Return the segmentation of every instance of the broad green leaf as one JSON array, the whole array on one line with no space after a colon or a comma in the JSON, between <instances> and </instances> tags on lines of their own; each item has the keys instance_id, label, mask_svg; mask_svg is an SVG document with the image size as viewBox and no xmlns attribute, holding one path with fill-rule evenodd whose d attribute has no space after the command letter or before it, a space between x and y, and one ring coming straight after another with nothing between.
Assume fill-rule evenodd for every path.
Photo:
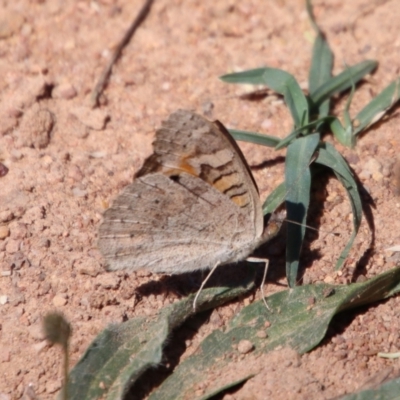
<instances>
[{"instance_id":1,"label":"broad green leaf","mask_svg":"<svg viewBox=\"0 0 400 400\"><path fill-rule=\"evenodd\" d=\"M220 77L220 79L229 83L244 84L262 84L267 86L278 93L283 95L286 103L291 113L296 128L299 128L308 123L309 114L308 107L308 103L306 98L298 83L293 76L285 71L278 69L265 67L236 73L228 74Z\"/></svg>"},{"instance_id":2,"label":"broad green leaf","mask_svg":"<svg viewBox=\"0 0 400 400\"><path fill-rule=\"evenodd\" d=\"M89 400L102 398L111 400L122 399L129 389L141 376L147 370L161 363L163 350L174 329L195 313L193 306L194 294L185 299L162 309L157 315L136 318L121 324L112 325L99 334L71 372L69 383L69 394L71 399ZM255 268L251 263L247 263L249 272L241 287L231 288L225 287L206 289L201 292L197 302L197 310L202 311L216 307L246 293L254 287Z\"/></svg>"},{"instance_id":3,"label":"broad green leaf","mask_svg":"<svg viewBox=\"0 0 400 400\"><path fill-rule=\"evenodd\" d=\"M400 97L400 78L388 85L388 86L365 107L358 113L354 120L354 124L355 128L354 133L356 135L363 131L375 123L382 118L391 107L399 101Z\"/></svg>"},{"instance_id":4,"label":"broad green leaf","mask_svg":"<svg viewBox=\"0 0 400 400\"><path fill-rule=\"evenodd\" d=\"M338 269L342 266L352 246L359 229L361 223L362 213L362 204L357 185L352 173L347 163L334 147L328 143L323 143L325 144L319 148L317 159L314 161L319 164L324 165L332 170L343 185L347 192L353 212L353 231L349 240L345 248L338 259L335 268Z\"/></svg>"},{"instance_id":5,"label":"broad green leaf","mask_svg":"<svg viewBox=\"0 0 400 400\"><path fill-rule=\"evenodd\" d=\"M280 141L280 139L276 137L248 131L229 129L229 132L235 140L248 142L262 145L268 147L275 147Z\"/></svg>"},{"instance_id":6,"label":"broad green leaf","mask_svg":"<svg viewBox=\"0 0 400 400\"><path fill-rule=\"evenodd\" d=\"M288 147L285 166L285 183L287 191L286 198L286 207L288 220L294 221L300 224L288 224L287 229L286 264L286 274L290 287L294 287L296 283L301 249L305 232L305 227L307 214L310 198L311 176L309 165L320 140L319 134L313 134L293 141Z\"/></svg>"},{"instance_id":7,"label":"broad green leaf","mask_svg":"<svg viewBox=\"0 0 400 400\"><path fill-rule=\"evenodd\" d=\"M396 378L392 380L384 383L378 388L367 389L357 393L353 394L346 395L337 400L372 400L370 399L377 400L399 400L400 396L399 397L400 389L400 378Z\"/></svg>"},{"instance_id":8,"label":"broad green leaf","mask_svg":"<svg viewBox=\"0 0 400 400\"><path fill-rule=\"evenodd\" d=\"M330 79L317 89L314 92L312 96L310 96L314 104L318 105L321 104L335 94L339 93L352 87L352 85L357 83L366 75L370 73L377 67L378 63L373 60L366 60L346 69L336 76Z\"/></svg>"},{"instance_id":9,"label":"broad green leaf","mask_svg":"<svg viewBox=\"0 0 400 400\"><path fill-rule=\"evenodd\" d=\"M195 353L183 361L165 381L150 395L149 400L177 400L190 398L194 400L208 398L210 394L214 395L224 389L229 382L233 383L245 380L253 371L236 370L237 359L244 356L237 350L236 345L243 339L250 341L254 345L253 355L265 353L280 347L292 347L300 353L304 353L316 347L324 337L332 319L338 312L364 305L374 303L400 292L400 269L396 268L362 283L339 286L323 284L301 286L277 293L266 299L270 309L268 311L262 301L255 302L242 310L224 331L218 330L211 333L201 344ZM196 388L203 386L208 389L200 396L195 396ZM260 337L259 331L266 331L268 337ZM213 371L220 371L219 377L215 379ZM265 324L267 320L271 326L266 330ZM209 372L214 378L212 382L209 378Z\"/></svg>"}]
</instances>

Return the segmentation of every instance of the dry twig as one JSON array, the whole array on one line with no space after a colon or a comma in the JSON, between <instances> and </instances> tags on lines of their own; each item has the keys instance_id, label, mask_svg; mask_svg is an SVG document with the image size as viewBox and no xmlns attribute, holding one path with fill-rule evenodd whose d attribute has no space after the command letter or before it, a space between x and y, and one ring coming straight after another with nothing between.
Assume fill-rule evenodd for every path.
<instances>
[{"instance_id":1,"label":"dry twig","mask_svg":"<svg viewBox=\"0 0 400 400\"><path fill-rule=\"evenodd\" d=\"M123 49L128 43L137 29L147 16L151 8L152 4L154 0L145 0L145 3L118 45L115 50L108 64L103 71L95 87L92 92L91 97L91 105L94 109L98 105L98 101L99 97L102 92L111 73L113 66L121 55Z\"/></svg>"}]
</instances>

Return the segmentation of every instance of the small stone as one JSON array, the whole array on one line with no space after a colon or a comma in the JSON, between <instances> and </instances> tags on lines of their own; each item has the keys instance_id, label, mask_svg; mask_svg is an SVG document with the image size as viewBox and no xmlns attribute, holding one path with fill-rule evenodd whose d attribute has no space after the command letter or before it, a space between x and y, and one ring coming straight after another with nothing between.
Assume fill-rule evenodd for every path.
<instances>
[{"instance_id":1,"label":"small stone","mask_svg":"<svg viewBox=\"0 0 400 400\"><path fill-rule=\"evenodd\" d=\"M325 277L324 282L330 284L334 282L334 278L328 275L328 276Z\"/></svg>"},{"instance_id":2,"label":"small stone","mask_svg":"<svg viewBox=\"0 0 400 400\"><path fill-rule=\"evenodd\" d=\"M41 325L37 324L38 325L33 325L31 326L27 329L31 337L36 340L43 340L47 337L46 336L43 329Z\"/></svg>"},{"instance_id":3,"label":"small stone","mask_svg":"<svg viewBox=\"0 0 400 400\"><path fill-rule=\"evenodd\" d=\"M54 306L57 307L61 307L67 304L67 299L59 295L56 295L53 299L52 301Z\"/></svg>"},{"instance_id":4,"label":"small stone","mask_svg":"<svg viewBox=\"0 0 400 400\"><path fill-rule=\"evenodd\" d=\"M10 254L18 253L20 245L20 241L18 240L16 240L10 239L6 245L6 252Z\"/></svg>"},{"instance_id":5,"label":"small stone","mask_svg":"<svg viewBox=\"0 0 400 400\"><path fill-rule=\"evenodd\" d=\"M5 225L1 225L3 226L0 226L0 240L4 239L9 236L10 232L9 227Z\"/></svg>"},{"instance_id":6,"label":"small stone","mask_svg":"<svg viewBox=\"0 0 400 400\"><path fill-rule=\"evenodd\" d=\"M59 98L69 100L77 96L77 92L75 88L71 83L67 82L64 83L62 83L54 88L52 92L52 97L55 98Z\"/></svg>"},{"instance_id":7,"label":"small stone","mask_svg":"<svg viewBox=\"0 0 400 400\"><path fill-rule=\"evenodd\" d=\"M61 384L60 382L56 382L53 380L54 381L49 381L46 385L46 392L50 394L54 393L61 389Z\"/></svg>"},{"instance_id":8,"label":"small stone","mask_svg":"<svg viewBox=\"0 0 400 400\"><path fill-rule=\"evenodd\" d=\"M9 350L5 350L5 348L3 352L2 350L0 353L0 362L10 362L11 358L11 352ZM0 400L6 399L5 398L5 397L0 397ZM8 398L11 400L11 397Z\"/></svg>"},{"instance_id":9,"label":"small stone","mask_svg":"<svg viewBox=\"0 0 400 400\"><path fill-rule=\"evenodd\" d=\"M84 275L88 275L92 277L96 277L100 272L100 270L97 265L96 266L93 262L93 258L85 257L74 262L74 268L79 274Z\"/></svg>"},{"instance_id":10,"label":"small stone","mask_svg":"<svg viewBox=\"0 0 400 400\"><path fill-rule=\"evenodd\" d=\"M81 123L90 128L96 130L100 130L104 129L106 122L109 117L107 113L101 110L97 109L92 109L88 107L81 106L74 108L70 113L75 116Z\"/></svg>"},{"instance_id":11,"label":"small stone","mask_svg":"<svg viewBox=\"0 0 400 400\"><path fill-rule=\"evenodd\" d=\"M24 22L24 16L16 12L10 10L6 11L3 7L2 13L0 19L0 39L4 39L9 37L13 35L18 32L21 28Z\"/></svg>"},{"instance_id":12,"label":"small stone","mask_svg":"<svg viewBox=\"0 0 400 400\"><path fill-rule=\"evenodd\" d=\"M105 289L114 289L112 290L118 289L119 285L120 285L121 279L116 276L113 274L102 274L102 275L98 277L98 281L101 287Z\"/></svg>"},{"instance_id":13,"label":"small stone","mask_svg":"<svg viewBox=\"0 0 400 400\"><path fill-rule=\"evenodd\" d=\"M0 222L7 222L11 221L14 217L14 215L11 211L8 210L0 212Z\"/></svg>"},{"instance_id":14,"label":"small stone","mask_svg":"<svg viewBox=\"0 0 400 400\"><path fill-rule=\"evenodd\" d=\"M6 295L0 295L0 305L5 305L8 301L8 296Z\"/></svg>"},{"instance_id":15,"label":"small stone","mask_svg":"<svg viewBox=\"0 0 400 400\"><path fill-rule=\"evenodd\" d=\"M87 194L87 190L83 190L79 188L75 187L72 190L73 195L76 197L84 198Z\"/></svg>"},{"instance_id":16,"label":"small stone","mask_svg":"<svg viewBox=\"0 0 400 400\"><path fill-rule=\"evenodd\" d=\"M254 349L254 345L248 340L241 340L238 344L238 348L237 346L238 351L242 354L246 354L250 352Z\"/></svg>"},{"instance_id":17,"label":"small stone","mask_svg":"<svg viewBox=\"0 0 400 400\"><path fill-rule=\"evenodd\" d=\"M0 162L0 177L4 177L9 171L9 170L4 164Z\"/></svg>"},{"instance_id":18,"label":"small stone","mask_svg":"<svg viewBox=\"0 0 400 400\"><path fill-rule=\"evenodd\" d=\"M50 142L51 132L54 126L54 118L52 113L48 110L44 109L40 109L37 107L33 107L27 111L22 120L19 135L22 146L33 147L37 149L42 149L47 147Z\"/></svg>"},{"instance_id":19,"label":"small stone","mask_svg":"<svg viewBox=\"0 0 400 400\"><path fill-rule=\"evenodd\" d=\"M267 334L264 330L261 330L256 333L257 337L262 338L267 338L268 335Z\"/></svg>"}]
</instances>

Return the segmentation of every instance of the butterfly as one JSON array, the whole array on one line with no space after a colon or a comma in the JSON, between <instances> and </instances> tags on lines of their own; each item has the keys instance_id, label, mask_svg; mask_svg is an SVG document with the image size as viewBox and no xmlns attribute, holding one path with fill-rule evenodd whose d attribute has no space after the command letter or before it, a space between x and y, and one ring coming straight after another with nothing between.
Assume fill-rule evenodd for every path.
<instances>
[{"instance_id":1,"label":"butterfly","mask_svg":"<svg viewBox=\"0 0 400 400\"><path fill-rule=\"evenodd\" d=\"M107 270L132 270L145 269L158 273L174 274L212 268L218 265L237 262L245 259L259 246L269 238L264 229L264 219L258 189L249 167L240 149L225 127L218 121L212 122L191 111L178 110L169 117L156 132L153 154L147 158L132 183L125 187L105 213L99 229L99 247L105 259Z\"/></svg>"}]
</instances>

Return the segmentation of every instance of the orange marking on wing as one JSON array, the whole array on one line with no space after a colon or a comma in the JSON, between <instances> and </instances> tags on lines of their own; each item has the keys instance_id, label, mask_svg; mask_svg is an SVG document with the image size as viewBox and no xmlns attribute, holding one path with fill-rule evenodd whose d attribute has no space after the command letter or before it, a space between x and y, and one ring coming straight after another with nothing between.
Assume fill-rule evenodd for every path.
<instances>
[{"instance_id":1,"label":"orange marking on wing","mask_svg":"<svg viewBox=\"0 0 400 400\"><path fill-rule=\"evenodd\" d=\"M190 155L187 156L184 156L180 159L178 164L174 167L168 166L170 167L164 167L163 166L162 171L164 174L169 176L183 172L185 172L191 175L198 177L199 175L198 171L186 160L189 160L193 157Z\"/></svg>"},{"instance_id":2,"label":"orange marking on wing","mask_svg":"<svg viewBox=\"0 0 400 400\"><path fill-rule=\"evenodd\" d=\"M224 193L231 188L231 187L239 184L239 179L238 174L234 173L236 174L231 174L227 176L225 176L219 179L214 183L212 184L216 189L222 193Z\"/></svg>"},{"instance_id":3,"label":"orange marking on wing","mask_svg":"<svg viewBox=\"0 0 400 400\"><path fill-rule=\"evenodd\" d=\"M249 202L248 197L248 193L246 192L245 194L238 196L233 197L232 200L232 201L240 207L242 207L246 206Z\"/></svg>"},{"instance_id":4,"label":"orange marking on wing","mask_svg":"<svg viewBox=\"0 0 400 400\"><path fill-rule=\"evenodd\" d=\"M191 156L185 156L187 157L183 157L180 161L179 168L187 173L195 176L199 176L198 172L191 164L186 161L191 158L189 157Z\"/></svg>"}]
</instances>

